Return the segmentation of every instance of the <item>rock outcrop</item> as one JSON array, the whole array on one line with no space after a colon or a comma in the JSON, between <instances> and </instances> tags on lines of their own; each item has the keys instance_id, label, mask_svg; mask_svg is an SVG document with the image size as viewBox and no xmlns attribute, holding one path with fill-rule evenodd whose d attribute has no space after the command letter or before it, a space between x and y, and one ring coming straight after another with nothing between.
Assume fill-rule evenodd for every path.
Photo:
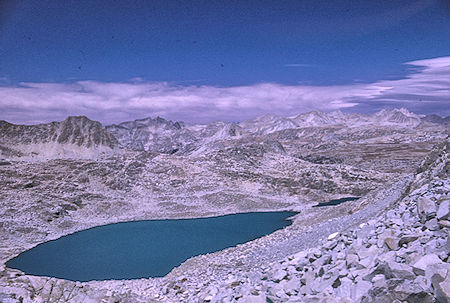
<instances>
[{"instance_id":1,"label":"rock outcrop","mask_svg":"<svg viewBox=\"0 0 450 303\"><path fill-rule=\"evenodd\" d=\"M0 151L2 156L10 158L12 157L39 158L44 159L72 157L73 158L88 158L97 156L103 153L111 153L118 148L119 144L115 137L108 132L99 122L91 120L84 116L71 116L61 122L54 122L46 124L30 125L17 125L9 123L5 121L0 121Z\"/></svg>"},{"instance_id":2,"label":"rock outcrop","mask_svg":"<svg viewBox=\"0 0 450 303\"><path fill-rule=\"evenodd\" d=\"M181 147L194 141L195 139L189 130L185 128L184 122L174 122L158 117L154 118L136 119L138 120L124 122L119 124L106 126L106 129L115 136L123 147L133 150L166 153L174 153Z\"/></svg>"}]
</instances>

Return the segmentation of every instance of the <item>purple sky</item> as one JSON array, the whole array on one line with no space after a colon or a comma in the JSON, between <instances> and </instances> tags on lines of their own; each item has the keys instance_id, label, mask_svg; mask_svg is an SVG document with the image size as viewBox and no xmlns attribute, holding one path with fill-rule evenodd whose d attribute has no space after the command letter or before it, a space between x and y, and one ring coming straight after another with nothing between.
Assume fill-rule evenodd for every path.
<instances>
[{"instance_id":1,"label":"purple sky","mask_svg":"<svg viewBox=\"0 0 450 303\"><path fill-rule=\"evenodd\" d=\"M273 0L221 1L199 0L134 0L126 1L92 0L0 1L0 119L25 124L61 120L70 115L84 115L107 124L158 115L168 119L202 123L218 120L237 121L269 113L289 116L312 110L329 111L339 109L343 111L369 113L385 108L405 107L419 114L450 115L450 5L445 0L332 0Z\"/></svg>"},{"instance_id":2,"label":"purple sky","mask_svg":"<svg viewBox=\"0 0 450 303\"><path fill-rule=\"evenodd\" d=\"M205 123L217 120L240 121L268 113L286 116L312 110L330 111L335 110L352 111L369 113L385 108L404 107L421 114L435 113L444 116L450 115L450 56L410 62L409 66L414 67L413 72L403 79L378 81L370 83L359 83L339 85L287 85L272 83L227 87L204 85L183 85L167 82L151 82L138 79L127 82L79 81L67 83L23 82L16 86L0 86L0 103L1 107L0 118L16 123L33 123L63 120L67 115L84 115L107 124L151 116L159 116L169 119L197 123Z\"/></svg>"}]
</instances>

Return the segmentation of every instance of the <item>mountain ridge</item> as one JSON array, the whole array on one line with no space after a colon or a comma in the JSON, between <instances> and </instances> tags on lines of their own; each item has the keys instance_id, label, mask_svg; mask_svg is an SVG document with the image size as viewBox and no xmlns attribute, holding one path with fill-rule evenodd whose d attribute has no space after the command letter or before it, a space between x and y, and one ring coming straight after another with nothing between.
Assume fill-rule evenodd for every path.
<instances>
[{"instance_id":1,"label":"mountain ridge","mask_svg":"<svg viewBox=\"0 0 450 303\"><path fill-rule=\"evenodd\" d=\"M169 154L199 155L223 148L225 142L238 142L258 139L263 141L267 139L278 141L283 138L309 138L316 141L320 145L326 141L339 143L340 139L353 137L351 139L367 140L372 137L393 134L394 129L401 133L420 127L424 131L442 127L447 128L450 124L450 117L442 118L436 115L418 115L404 108L398 109L384 109L371 115L335 111L327 113L318 111L312 111L288 117L268 114L237 123L218 121L204 125L198 124L188 125L181 121L171 121L158 116L154 118L150 117L103 126L100 122L91 120L85 116L71 116L60 122L54 122L31 125L18 125L0 120L0 154L4 157L16 157L31 156L35 158L80 157L95 157L100 155L113 153L121 149Z\"/></svg>"},{"instance_id":2,"label":"mountain ridge","mask_svg":"<svg viewBox=\"0 0 450 303\"><path fill-rule=\"evenodd\" d=\"M69 116L65 120L58 122L45 123L34 125L18 125L3 121L0 122L0 151L3 156L13 155L28 156L37 158L42 157L46 158L59 157L91 157L103 153L112 152L120 146L117 139L107 131L100 122L91 120L85 116Z\"/></svg>"}]
</instances>

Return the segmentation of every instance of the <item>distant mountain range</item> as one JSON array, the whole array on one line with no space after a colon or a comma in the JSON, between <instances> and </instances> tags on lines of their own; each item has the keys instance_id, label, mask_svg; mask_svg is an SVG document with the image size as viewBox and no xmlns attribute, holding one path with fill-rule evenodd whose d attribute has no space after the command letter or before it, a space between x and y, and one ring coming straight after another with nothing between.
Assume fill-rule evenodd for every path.
<instances>
[{"instance_id":1,"label":"distant mountain range","mask_svg":"<svg viewBox=\"0 0 450 303\"><path fill-rule=\"evenodd\" d=\"M84 116L70 117L61 122L33 125L16 125L0 120L0 152L3 157L31 157L42 158L74 157L89 158L125 150L142 151L171 154L201 154L213 149L221 148L222 142L231 140L250 141L255 140L260 141L275 140L288 136L327 136L335 140L340 137L320 130L324 128L348 129L347 133L356 134L365 129L413 129L418 127L427 128L450 126L450 117L443 118L436 115L420 116L403 108L399 109L382 110L372 115L348 114L338 111L327 113L313 111L286 118L274 115L266 115L238 123L216 122L206 125L188 125L183 122L174 122L160 117L140 119L106 126L102 126L99 122L93 121Z\"/></svg>"}]
</instances>

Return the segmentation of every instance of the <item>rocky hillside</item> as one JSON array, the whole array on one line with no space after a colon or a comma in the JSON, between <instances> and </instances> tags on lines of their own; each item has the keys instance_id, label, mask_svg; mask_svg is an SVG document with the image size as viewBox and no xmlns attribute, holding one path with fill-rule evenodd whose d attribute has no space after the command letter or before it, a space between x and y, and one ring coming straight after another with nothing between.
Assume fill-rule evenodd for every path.
<instances>
[{"instance_id":1,"label":"rocky hillside","mask_svg":"<svg viewBox=\"0 0 450 303\"><path fill-rule=\"evenodd\" d=\"M71 116L61 122L54 122L46 124L30 125L17 125L9 123L5 121L0 121L0 148L1 156L9 158L17 156L35 158L73 157L78 158L83 158L99 154L103 152L111 152L119 146L118 142L115 137L108 132L99 122L91 120L84 116Z\"/></svg>"},{"instance_id":2,"label":"rocky hillside","mask_svg":"<svg viewBox=\"0 0 450 303\"><path fill-rule=\"evenodd\" d=\"M219 283L204 294L203 301L212 302L279 302L433 302L445 303L450 301L450 187L449 140L435 148L421 165L403 198L396 201L376 217L353 228L332 233L325 238L320 246L301 251L282 260L270 264L260 273L235 277L232 284Z\"/></svg>"}]
</instances>

